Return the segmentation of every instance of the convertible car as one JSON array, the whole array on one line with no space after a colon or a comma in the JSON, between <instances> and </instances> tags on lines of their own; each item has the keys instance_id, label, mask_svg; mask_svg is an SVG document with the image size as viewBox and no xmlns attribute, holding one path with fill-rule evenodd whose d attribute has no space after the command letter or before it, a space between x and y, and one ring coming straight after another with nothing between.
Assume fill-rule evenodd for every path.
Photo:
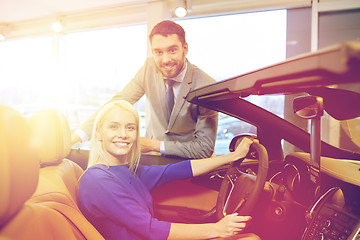
<instances>
[{"instance_id":1,"label":"convertible car","mask_svg":"<svg viewBox=\"0 0 360 240\"><path fill-rule=\"evenodd\" d=\"M251 125L251 132L233 136L229 146L229 152L233 150L244 136L256 139L247 157L196 178L173 182L156 189L152 193L158 219L177 222L196 223L214 222L233 212L237 212L241 215L251 215L254 219L245 231L257 233L263 240L297 239L308 240L322 239L351 240L360 239L360 46L360 40L341 44L290 59L277 64L191 91L187 97L187 101L215 110ZM9 107L0 105L0 156L1 160L0 175L0 239L102 239L102 237L80 212L77 203L78 179L86 168L87 150L70 149L70 130L66 119L62 114L52 110L39 111L28 119ZM268 101L280 95L285 95L285 107L290 110L282 116L253 103L255 98L267 96ZM166 164L176 162L183 159L160 156L143 155L141 164Z\"/></svg>"}]
</instances>

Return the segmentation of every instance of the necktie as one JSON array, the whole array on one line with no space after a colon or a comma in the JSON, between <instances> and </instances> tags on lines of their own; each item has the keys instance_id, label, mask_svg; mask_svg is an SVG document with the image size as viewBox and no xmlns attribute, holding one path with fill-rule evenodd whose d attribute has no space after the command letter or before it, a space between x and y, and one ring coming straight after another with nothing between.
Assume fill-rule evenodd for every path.
<instances>
[{"instance_id":1,"label":"necktie","mask_svg":"<svg viewBox=\"0 0 360 240\"><path fill-rule=\"evenodd\" d=\"M166 93L166 102L168 117L168 121L170 118L171 114L174 104L174 95L173 86L175 82L174 80L168 79L166 80L168 85Z\"/></svg>"}]
</instances>

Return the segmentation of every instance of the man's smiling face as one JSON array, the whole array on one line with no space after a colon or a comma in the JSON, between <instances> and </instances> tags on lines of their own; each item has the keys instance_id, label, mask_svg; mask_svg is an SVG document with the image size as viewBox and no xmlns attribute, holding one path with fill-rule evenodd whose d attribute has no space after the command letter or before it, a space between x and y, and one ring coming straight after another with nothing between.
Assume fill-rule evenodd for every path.
<instances>
[{"instance_id":1,"label":"man's smiling face","mask_svg":"<svg viewBox=\"0 0 360 240\"><path fill-rule=\"evenodd\" d=\"M186 55L188 51L188 47L187 42L183 45L176 34L172 34L165 37L159 34L155 34L152 39L152 50L156 65L159 70L165 78L173 78L177 76L185 67Z\"/></svg>"}]
</instances>

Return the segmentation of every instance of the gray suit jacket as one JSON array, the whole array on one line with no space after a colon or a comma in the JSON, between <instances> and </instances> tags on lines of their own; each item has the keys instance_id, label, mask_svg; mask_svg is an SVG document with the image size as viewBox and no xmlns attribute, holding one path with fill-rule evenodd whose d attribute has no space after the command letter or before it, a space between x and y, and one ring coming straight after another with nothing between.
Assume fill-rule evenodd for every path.
<instances>
[{"instance_id":1,"label":"gray suit jacket","mask_svg":"<svg viewBox=\"0 0 360 240\"><path fill-rule=\"evenodd\" d=\"M117 93L110 101L121 100L126 100L133 104L136 103L145 93L147 98L146 111L146 137L152 139L164 141L165 145L165 154L189 158L204 158L209 157L213 154L216 137L218 116L217 112L197 106L184 100L189 91L216 82L211 77L195 66L187 62L188 66L185 76L180 88L170 119L168 124L167 115L167 110L165 100L165 94L166 88L162 74L157 69L153 58L148 58L143 66L137 73L133 79L126 85L122 91ZM96 113L79 128L90 136Z\"/></svg>"}]
</instances>

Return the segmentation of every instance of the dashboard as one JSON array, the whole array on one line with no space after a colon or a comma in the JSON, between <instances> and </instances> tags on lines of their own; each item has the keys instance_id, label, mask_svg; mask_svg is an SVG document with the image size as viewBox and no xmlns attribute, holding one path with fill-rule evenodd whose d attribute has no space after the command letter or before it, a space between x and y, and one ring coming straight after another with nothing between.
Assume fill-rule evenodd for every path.
<instances>
[{"instance_id":1,"label":"dashboard","mask_svg":"<svg viewBox=\"0 0 360 240\"><path fill-rule=\"evenodd\" d=\"M327 239L332 240L356 240L360 239L360 166L358 161L345 160L339 159L322 158L320 185L316 184L310 180L310 155L306 153L295 153L287 156L282 170L271 177L270 183L282 186L291 194L295 202L303 206L307 209L306 216L307 225L302 237L305 240L323 240Z\"/></svg>"}]
</instances>

